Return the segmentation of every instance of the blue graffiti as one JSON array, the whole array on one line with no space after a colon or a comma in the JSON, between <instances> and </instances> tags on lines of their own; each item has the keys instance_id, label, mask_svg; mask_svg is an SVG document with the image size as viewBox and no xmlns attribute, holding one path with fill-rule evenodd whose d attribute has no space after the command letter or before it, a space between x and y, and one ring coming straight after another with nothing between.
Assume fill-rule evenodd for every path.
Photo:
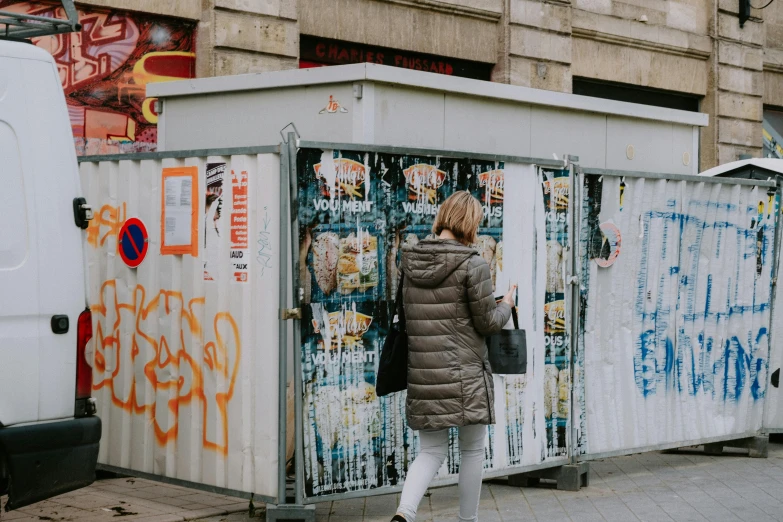
<instances>
[{"instance_id":1,"label":"blue graffiti","mask_svg":"<svg viewBox=\"0 0 783 522\"><path fill-rule=\"evenodd\" d=\"M766 323L770 306L769 277L759 278L771 257L773 227L758 216L756 208L748 206L743 216L740 206L728 203L690 201L689 208L722 210L723 219L705 220L697 216L674 211L648 211L642 215L642 243L634 306L635 330L641 332L636 340L633 361L635 384L645 398L661 392L693 395L706 394L724 401L737 401L747 392L755 400L763 398L766 391L769 339ZM742 300L741 296L752 286L753 297L751 303ZM736 223L724 220L727 213L738 218ZM676 199L666 201L667 208L676 207ZM719 273L704 273L715 268L719 266ZM747 227L738 223L747 220Z\"/></svg>"}]
</instances>

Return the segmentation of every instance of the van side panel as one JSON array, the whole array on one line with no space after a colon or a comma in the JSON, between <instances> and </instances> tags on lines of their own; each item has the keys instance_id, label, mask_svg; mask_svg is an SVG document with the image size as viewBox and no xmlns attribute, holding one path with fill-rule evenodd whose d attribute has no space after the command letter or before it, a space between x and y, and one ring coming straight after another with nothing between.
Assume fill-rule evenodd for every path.
<instances>
[{"instance_id":1,"label":"van side panel","mask_svg":"<svg viewBox=\"0 0 783 522\"><path fill-rule=\"evenodd\" d=\"M12 199L14 203L0 205L0 221L14 231L1 232L10 242L0 250L0 393L0 425L68 418L74 416L77 324L79 315L86 307L85 268L83 257L84 232L75 225L72 206L73 198L80 196L78 170L66 105L53 60L22 59L0 56L0 73L4 78L0 85L0 186L4 187L3 200ZM54 334L50 321L55 314L69 317L69 331L63 334Z\"/></svg>"},{"instance_id":2,"label":"van side panel","mask_svg":"<svg viewBox=\"0 0 783 522\"><path fill-rule=\"evenodd\" d=\"M49 54L28 44L0 40L0 234L0 495L8 494L5 510L16 509L93 483L101 433L101 420L95 416L75 416L77 336L79 315L87 308L84 258L85 234L74 222L73 201L81 192L66 103L54 62ZM63 331L62 321L53 329L53 316L68 316L68 331Z\"/></svg>"},{"instance_id":3,"label":"van side panel","mask_svg":"<svg viewBox=\"0 0 783 522\"><path fill-rule=\"evenodd\" d=\"M54 63L30 60L22 65L27 107L28 135L22 146L23 163L32 167L26 172L36 196L39 307L41 319L39 323L40 355L39 376L40 380L38 414L40 420L72 417L74 413L76 366L77 324L79 315L86 307L83 253L84 232L74 224L73 199L81 195L77 163L65 100ZM48 320L55 315L67 315L71 323L67 334L54 334Z\"/></svg>"},{"instance_id":4,"label":"van side panel","mask_svg":"<svg viewBox=\"0 0 783 522\"><path fill-rule=\"evenodd\" d=\"M39 334L41 327L39 296L38 221L35 209L35 184L28 165L23 158L24 143L28 134L26 120L27 116L26 87L22 82L22 60L0 56L0 70L4 77L0 85L0 184L3 188L3 203L0 207L0 219L3 224L0 234L0 424L7 425L38 420L40 360Z\"/></svg>"}]
</instances>

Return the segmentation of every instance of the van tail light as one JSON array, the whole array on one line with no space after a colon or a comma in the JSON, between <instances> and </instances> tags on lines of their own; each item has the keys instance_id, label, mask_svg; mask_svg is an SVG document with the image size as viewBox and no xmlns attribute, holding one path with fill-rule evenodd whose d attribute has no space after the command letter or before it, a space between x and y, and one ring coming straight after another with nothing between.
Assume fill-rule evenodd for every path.
<instances>
[{"instance_id":1,"label":"van tail light","mask_svg":"<svg viewBox=\"0 0 783 522\"><path fill-rule=\"evenodd\" d=\"M85 399L91 397L92 381L92 366L87 362L86 353L87 345L92 337L92 319L90 310L85 310L80 315L78 320L77 339L77 354L76 377L76 400Z\"/></svg>"}]
</instances>

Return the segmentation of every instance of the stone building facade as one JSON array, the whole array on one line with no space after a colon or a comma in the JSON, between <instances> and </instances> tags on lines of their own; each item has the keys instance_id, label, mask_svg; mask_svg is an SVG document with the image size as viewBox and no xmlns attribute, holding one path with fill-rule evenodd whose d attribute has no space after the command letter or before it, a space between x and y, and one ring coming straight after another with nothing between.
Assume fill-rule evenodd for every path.
<instances>
[{"instance_id":1,"label":"stone building facade","mask_svg":"<svg viewBox=\"0 0 783 522\"><path fill-rule=\"evenodd\" d=\"M390 53L396 53L392 64L449 73L476 77L485 74L487 80L543 89L621 99L709 113L710 125L701 131L701 170L737 159L742 155L760 156L783 151L775 123L783 118L783 67L783 0L774 0L765 10L754 9L742 28L738 16L739 0L174 0L84 0L83 5L130 10L197 21L195 72L198 77L289 69L324 64L312 63L322 57L327 64L369 60L389 63ZM769 0L752 0L758 8Z\"/></svg>"}]
</instances>

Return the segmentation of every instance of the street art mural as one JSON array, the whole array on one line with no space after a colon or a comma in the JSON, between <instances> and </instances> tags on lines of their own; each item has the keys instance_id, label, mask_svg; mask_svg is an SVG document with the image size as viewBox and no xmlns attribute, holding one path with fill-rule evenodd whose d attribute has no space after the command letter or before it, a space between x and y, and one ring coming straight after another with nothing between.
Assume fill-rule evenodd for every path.
<instances>
[{"instance_id":1,"label":"street art mural","mask_svg":"<svg viewBox=\"0 0 783 522\"><path fill-rule=\"evenodd\" d=\"M739 435L759 429L768 379L770 311L776 196L761 187L616 178L587 175L585 180L582 219L583 314L585 375L590 453L651 446L710 437ZM606 230L622 231L622 249L610 267L604 267L607 238Z\"/></svg>"},{"instance_id":2,"label":"street art mural","mask_svg":"<svg viewBox=\"0 0 783 522\"><path fill-rule=\"evenodd\" d=\"M83 27L81 32L32 39L33 43L51 53L55 60L66 98L77 154L86 155L155 151L157 146L157 116L154 98L146 98L146 84L195 77L195 23L144 14L79 7L79 20ZM44 2L20 2L13 0L0 0L0 9L40 16L67 18L62 7Z\"/></svg>"}]
</instances>

